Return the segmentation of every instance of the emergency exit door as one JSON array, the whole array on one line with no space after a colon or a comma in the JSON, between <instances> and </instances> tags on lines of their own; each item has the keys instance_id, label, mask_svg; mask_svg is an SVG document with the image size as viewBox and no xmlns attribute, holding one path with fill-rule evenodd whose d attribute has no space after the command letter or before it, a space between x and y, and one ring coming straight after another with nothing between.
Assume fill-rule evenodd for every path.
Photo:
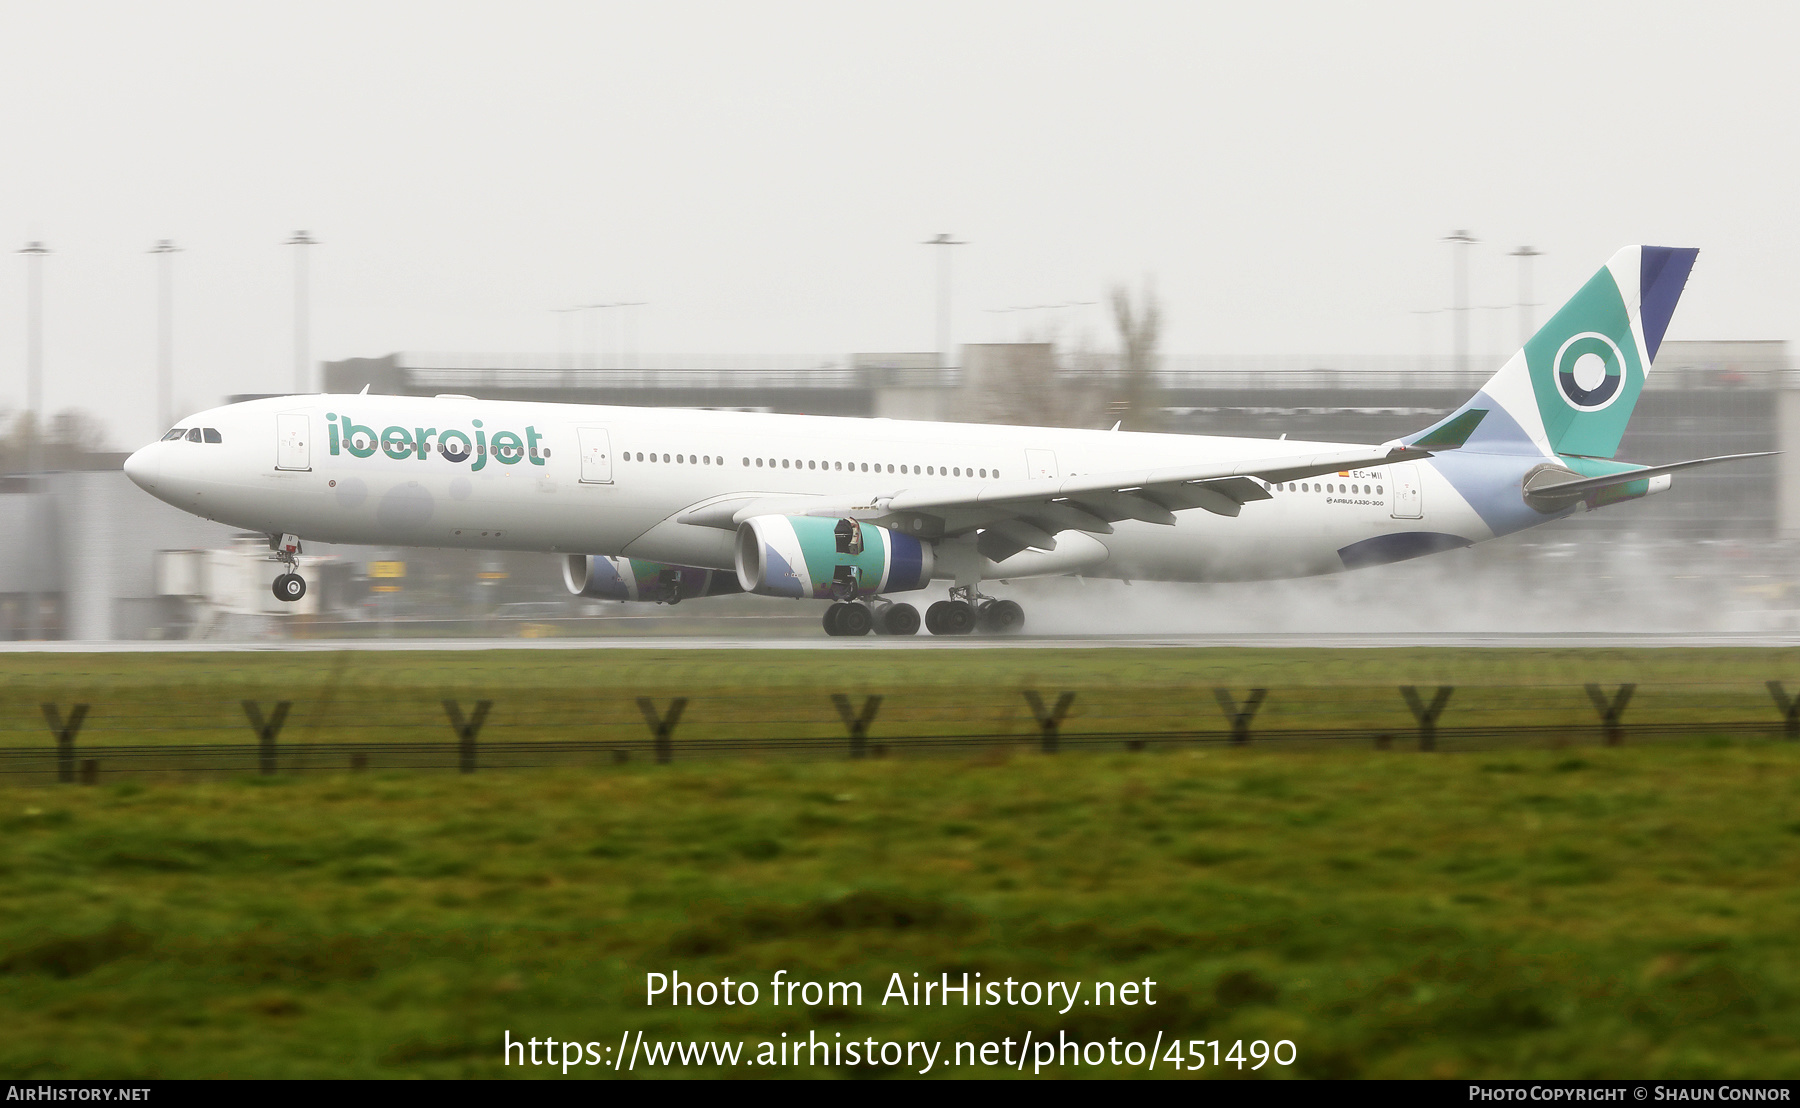
<instances>
[{"instance_id":1,"label":"emergency exit door","mask_svg":"<svg viewBox=\"0 0 1800 1108\"><path fill-rule=\"evenodd\" d=\"M1053 451L1038 449L1025 450L1027 466L1027 477L1034 479L1052 479L1058 476L1056 457Z\"/></svg>"},{"instance_id":2,"label":"emergency exit door","mask_svg":"<svg viewBox=\"0 0 1800 1108\"><path fill-rule=\"evenodd\" d=\"M598 427L580 427L578 431L580 450L580 481L584 483L607 484L613 482L613 461L610 449L610 438L607 429Z\"/></svg>"},{"instance_id":3,"label":"emergency exit door","mask_svg":"<svg viewBox=\"0 0 1800 1108\"><path fill-rule=\"evenodd\" d=\"M279 413L277 417L277 451L276 470L310 471L310 417L303 413Z\"/></svg>"}]
</instances>

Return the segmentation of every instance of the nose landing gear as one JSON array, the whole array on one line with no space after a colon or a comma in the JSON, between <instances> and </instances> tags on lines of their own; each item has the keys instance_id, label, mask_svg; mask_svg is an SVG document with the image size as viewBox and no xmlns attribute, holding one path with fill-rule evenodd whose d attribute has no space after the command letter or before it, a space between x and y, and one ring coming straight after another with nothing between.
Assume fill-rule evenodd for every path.
<instances>
[{"instance_id":1,"label":"nose landing gear","mask_svg":"<svg viewBox=\"0 0 1800 1108\"><path fill-rule=\"evenodd\" d=\"M288 570L275 578L272 584L273 595L280 601L292 603L305 597L307 588L305 580L297 572L297 559L301 549L300 539L291 533L277 536L272 536L270 544L276 560L284 564Z\"/></svg>"}]
</instances>

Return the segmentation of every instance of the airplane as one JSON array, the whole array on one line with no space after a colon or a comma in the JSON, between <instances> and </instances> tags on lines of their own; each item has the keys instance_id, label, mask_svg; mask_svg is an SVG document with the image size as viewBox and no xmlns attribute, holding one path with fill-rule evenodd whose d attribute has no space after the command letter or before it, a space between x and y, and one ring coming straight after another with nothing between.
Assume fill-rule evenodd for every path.
<instances>
[{"instance_id":1,"label":"airplane","mask_svg":"<svg viewBox=\"0 0 1800 1108\"><path fill-rule=\"evenodd\" d=\"M1018 632L1025 621L1020 604L982 592L988 582L1055 576L1190 582L1266 580L1333 573L1449 551L1667 489L1677 470L1765 454L1742 454L1644 466L1612 460L1693 265L1697 250L1633 245L1618 252L1461 407L1418 433L1377 445L918 421L480 400L472 396L289 395L202 410L128 458L125 473L152 496L197 515L270 536L276 597L293 602L307 590L296 564L303 542L533 551L559 555L568 591L588 598L661 603L739 592L824 603L823 629L836 636ZM949 591L921 614L906 598L937 583Z\"/></svg>"}]
</instances>

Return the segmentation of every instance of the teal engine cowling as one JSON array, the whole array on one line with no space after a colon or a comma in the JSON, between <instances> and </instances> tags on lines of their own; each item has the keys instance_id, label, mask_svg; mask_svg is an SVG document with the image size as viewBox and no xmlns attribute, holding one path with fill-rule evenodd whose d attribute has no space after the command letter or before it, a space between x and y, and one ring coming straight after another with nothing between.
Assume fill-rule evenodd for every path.
<instances>
[{"instance_id":1,"label":"teal engine cowling","mask_svg":"<svg viewBox=\"0 0 1800 1108\"><path fill-rule=\"evenodd\" d=\"M735 558L739 585L747 592L782 597L842 600L928 587L935 565L932 545L900 532L846 518L795 516L759 516L746 520L738 530Z\"/></svg>"},{"instance_id":2,"label":"teal engine cowling","mask_svg":"<svg viewBox=\"0 0 1800 1108\"><path fill-rule=\"evenodd\" d=\"M572 594L597 599L675 604L684 599L738 593L742 591L733 573L628 558L590 555L567 555L563 563L564 584Z\"/></svg>"}]
</instances>

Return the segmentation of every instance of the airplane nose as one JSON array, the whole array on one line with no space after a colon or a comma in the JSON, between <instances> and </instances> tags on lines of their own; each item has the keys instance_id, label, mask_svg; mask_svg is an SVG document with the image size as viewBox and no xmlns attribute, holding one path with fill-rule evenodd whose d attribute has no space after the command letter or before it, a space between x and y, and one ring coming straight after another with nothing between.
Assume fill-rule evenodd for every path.
<instances>
[{"instance_id":1,"label":"airplane nose","mask_svg":"<svg viewBox=\"0 0 1800 1108\"><path fill-rule=\"evenodd\" d=\"M134 483L147 491L153 490L160 470L154 456L157 443L137 450L124 461L123 470Z\"/></svg>"}]
</instances>

